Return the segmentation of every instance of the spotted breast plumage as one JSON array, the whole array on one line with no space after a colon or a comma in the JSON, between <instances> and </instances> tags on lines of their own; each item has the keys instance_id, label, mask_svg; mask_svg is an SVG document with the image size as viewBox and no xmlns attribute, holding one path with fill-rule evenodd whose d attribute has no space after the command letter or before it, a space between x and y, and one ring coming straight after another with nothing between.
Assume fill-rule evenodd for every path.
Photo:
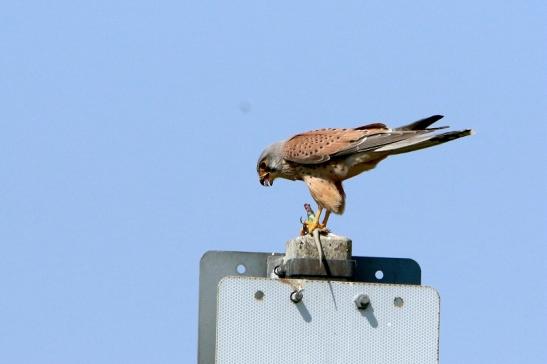
<instances>
[{"instance_id":1,"label":"spotted breast plumage","mask_svg":"<svg viewBox=\"0 0 547 364\"><path fill-rule=\"evenodd\" d=\"M441 114L432 116L398 128L390 128L382 123L375 123L353 128L326 128L300 133L286 140L272 144L263 151L257 163L257 171L260 183L265 186L271 186L276 178L282 178L290 180L301 180L305 182L318 206L314 221L309 222L306 230L310 232L318 228L325 228L331 213L343 214L345 206L345 193L342 185L343 181L373 168L381 161L391 155L404 153L430 147L472 134L472 129L439 133L434 132L448 127L429 128L432 124L442 118ZM319 223L322 210L326 210L323 222Z\"/></svg>"}]
</instances>

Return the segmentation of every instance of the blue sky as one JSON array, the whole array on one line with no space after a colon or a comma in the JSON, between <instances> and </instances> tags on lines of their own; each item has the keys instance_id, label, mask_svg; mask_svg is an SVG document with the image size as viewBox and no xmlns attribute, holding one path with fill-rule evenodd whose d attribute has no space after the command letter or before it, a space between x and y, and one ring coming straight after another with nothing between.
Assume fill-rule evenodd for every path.
<instances>
[{"instance_id":1,"label":"blue sky","mask_svg":"<svg viewBox=\"0 0 547 364\"><path fill-rule=\"evenodd\" d=\"M303 202L312 202L303 183L278 181L270 190L259 185L254 168L263 146L298 132L321 127L349 127L380 120L395 126L437 113L446 115L442 122L456 128L475 128L477 135L435 148L387 159L376 170L345 183L348 200L345 214L329 220L333 232L353 238L355 255L410 257L421 263L424 284L436 287L441 295L441 362L446 363L535 363L547 361L545 342L547 326L546 212L547 58L547 7L543 1L422 1L408 2L322 1L230 2L140 1L51 2L21 1L0 4L0 362L13 363L182 363L195 361L197 343L198 263L206 250L282 251L285 241L296 235Z\"/></svg>"}]
</instances>

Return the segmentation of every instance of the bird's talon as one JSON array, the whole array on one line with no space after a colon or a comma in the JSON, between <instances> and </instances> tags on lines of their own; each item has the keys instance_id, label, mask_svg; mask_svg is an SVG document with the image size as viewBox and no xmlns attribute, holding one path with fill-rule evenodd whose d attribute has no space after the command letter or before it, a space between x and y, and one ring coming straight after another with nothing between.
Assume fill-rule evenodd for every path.
<instances>
[{"instance_id":1,"label":"bird's talon","mask_svg":"<svg viewBox=\"0 0 547 364\"><path fill-rule=\"evenodd\" d=\"M328 235L329 230L327 229L325 224L318 223L313 221L309 222L307 221L303 221L302 224L302 228L299 235L303 236L308 234L312 234L314 230L319 230L320 233L327 233Z\"/></svg>"}]
</instances>

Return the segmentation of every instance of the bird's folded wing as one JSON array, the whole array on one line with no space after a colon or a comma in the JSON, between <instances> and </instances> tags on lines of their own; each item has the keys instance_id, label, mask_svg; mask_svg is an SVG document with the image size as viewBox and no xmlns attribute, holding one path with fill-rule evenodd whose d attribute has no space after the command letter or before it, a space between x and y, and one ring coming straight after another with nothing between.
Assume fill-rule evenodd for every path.
<instances>
[{"instance_id":1,"label":"bird's folded wing","mask_svg":"<svg viewBox=\"0 0 547 364\"><path fill-rule=\"evenodd\" d=\"M319 164L328 161L332 156L339 155L343 153L351 153L369 137L389 132L389 129L383 124L378 123L351 129L323 129L311 131L295 135L286 142L283 149L283 158L290 161L303 164Z\"/></svg>"},{"instance_id":2,"label":"bird's folded wing","mask_svg":"<svg viewBox=\"0 0 547 364\"><path fill-rule=\"evenodd\" d=\"M442 115L434 115L404 126L392 129L381 123L376 123L348 129L323 129L311 131L295 135L285 143L283 150L283 158L287 160L302 164L318 164L326 162L332 158L348 156L352 154L370 152L377 152L385 155L403 153L428 147L471 134L470 130L437 134L431 132L448 127L429 128L432 124L441 119Z\"/></svg>"},{"instance_id":3,"label":"bird's folded wing","mask_svg":"<svg viewBox=\"0 0 547 364\"><path fill-rule=\"evenodd\" d=\"M382 133L375 134L365 138L356 143L349 148L340 151L331 155L331 157L343 156L351 154L360 153L370 151L379 151L380 148L407 140L422 137L422 135L430 133L432 130L403 131L393 130L389 130Z\"/></svg>"}]
</instances>

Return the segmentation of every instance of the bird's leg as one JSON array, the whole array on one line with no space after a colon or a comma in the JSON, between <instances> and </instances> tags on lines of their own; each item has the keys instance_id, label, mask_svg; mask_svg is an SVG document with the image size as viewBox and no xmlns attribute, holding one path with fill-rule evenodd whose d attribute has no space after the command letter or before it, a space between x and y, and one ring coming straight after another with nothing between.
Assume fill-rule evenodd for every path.
<instances>
[{"instance_id":1,"label":"bird's leg","mask_svg":"<svg viewBox=\"0 0 547 364\"><path fill-rule=\"evenodd\" d=\"M331 212L330 210L327 210L325 214L325 216L321 224L320 225L321 228L326 228L327 222L330 216Z\"/></svg>"}]
</instances>

